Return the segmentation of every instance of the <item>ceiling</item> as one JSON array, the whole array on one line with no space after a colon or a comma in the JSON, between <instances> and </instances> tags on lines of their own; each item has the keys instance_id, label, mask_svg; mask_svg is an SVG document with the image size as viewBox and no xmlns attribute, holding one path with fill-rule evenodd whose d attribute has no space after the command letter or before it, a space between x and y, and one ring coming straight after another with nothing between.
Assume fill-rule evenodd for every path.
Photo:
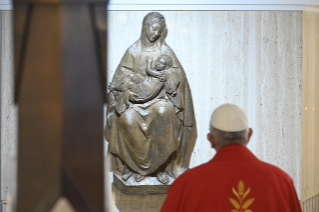
<instances>
[{"instance_id":1,"label":"ceiling","mask_svg":"<svg viewBox=\"0 0 319 212\"><path fill-rule=\"evenodd\" d=\"M184 5L190 4L194 5L198 4L213 5L248 5L246 4L253 5L317 5L319 1L317 0L151 0L153 1L145 0L110 0L110 4L125 4L134 5L138 4L157 5L167 4L172 5L179 5L177 4Z\"/></svg>"},{"instance_id":2,"label":"ceiling","mask_svg":"<svg viewBox=\"0 0 319 212\"><path fill-rule=\"evenodd\" d=\"M313 5L318 5L319 0L151 0L153 1L145 0L110 0L109 6L109 10L297 10L301 11L305 10L306 6Z\"/></svg>"},{"instance_id":3,"label":"ceiling","mask_svg":"<svg viewBox=\"0 0 319 212\"><path fill-rule=\"evenodd\" d=\"M319 0L151 0L110 0L108 8L110 10L294 10L301 11L305 10L310 6L319 5ZM12 10L12 0L0 0L0 10Z\"/></svg>"}]
</instances>

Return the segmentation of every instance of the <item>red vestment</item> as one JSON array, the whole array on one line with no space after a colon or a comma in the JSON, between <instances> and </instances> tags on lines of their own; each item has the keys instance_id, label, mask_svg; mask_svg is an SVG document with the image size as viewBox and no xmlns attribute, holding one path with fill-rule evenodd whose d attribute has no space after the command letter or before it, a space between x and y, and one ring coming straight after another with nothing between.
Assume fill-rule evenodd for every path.
<instances>
[{"instance_id":1,"label":"red vestment","mask_svg":"<svg viewBox=\"0 0 319 212\"><path fill-rule=\"evenodd\" d=\"M302 212L301 207L292 180L289 175L277 167L259 160L244 146L240 145L229 145L220 149L211 161L187 171L175 180L175 182L171 185L166 199L162 207L161 212L207 212L205 211L214 212Z\"/></svg>"}]
</instances>

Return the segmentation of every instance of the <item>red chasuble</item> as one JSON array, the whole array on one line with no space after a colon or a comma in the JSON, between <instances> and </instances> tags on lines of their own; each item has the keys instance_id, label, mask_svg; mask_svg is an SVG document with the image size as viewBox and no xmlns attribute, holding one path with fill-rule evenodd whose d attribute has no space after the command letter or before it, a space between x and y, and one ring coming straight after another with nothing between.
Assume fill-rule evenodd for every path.
<instances>
[{"instance_id":1,"label":"red chasuble","mask_svg":"<svg viewBox=\"0 0 319 212\"><path fill-rule=\"evenodd\" d=\"M175 180L169 190L168 195L162 207L161 212L236 212L302 212L300 204L291 178L283 171L277 167L261 161L254 156L245 146L239 145L231 145L221 148L213 159L207 163L199 166L187 171Z\"/></svg>"}]
</instances>

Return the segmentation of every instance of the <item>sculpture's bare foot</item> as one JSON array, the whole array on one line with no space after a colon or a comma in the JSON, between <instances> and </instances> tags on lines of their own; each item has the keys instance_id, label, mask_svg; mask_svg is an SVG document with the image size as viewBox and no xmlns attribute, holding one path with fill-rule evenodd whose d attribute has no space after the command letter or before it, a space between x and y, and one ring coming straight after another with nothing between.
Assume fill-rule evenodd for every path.
<instances>
[{"instance_id":1,"label":"sculpture's bare foot","mask_svg":"<svg viewBox=\"0 0 319 212\"><path fill-rule=\"evenodd\" d=\"M158 173L156 177L158 181L164 184L167 184L169 182L169 178L167 173L163 172L159 172L161 173Z\"/></svg>"},{"instance_id":2,"label":"sculpture's bare foot","mask_svg":"<svg viewBox=\"0 0 319 212\"><path fill-rule=\"evenodd\" d=\"M139 182L143 180L146 176L145 175L141 175L136 173L134 176L134 177L137 183L138 182Z\"/></svg>"},{"instance_id":3,"label":"sculpture's bare foot","mask_svg":"<svg viewBox=\"0 0 319 212\"><path fill-rule=\"evenodd\" d=\"M134 173L130 171L128 171L128 172L122 175L122 179L125 181Z\"/></svg>"}]
</instances>

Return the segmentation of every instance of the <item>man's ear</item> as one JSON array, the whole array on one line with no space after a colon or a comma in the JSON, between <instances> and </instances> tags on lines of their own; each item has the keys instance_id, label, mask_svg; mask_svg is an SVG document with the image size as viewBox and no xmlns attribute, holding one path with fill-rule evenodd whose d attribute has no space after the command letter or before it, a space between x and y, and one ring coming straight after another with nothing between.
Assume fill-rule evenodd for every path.
<instances>
[{"instance_id":1,"label":"man's ear","mask_svg":"<svg viewBox=\"0 0 319 212\"><path fill-rule=\"evenodd\" d=\"M210 134L212 133L208 133L207 136L207 140L211 143L211 147L214 148L216 147L215 140L213 136Z\"/></svg>"},{"instance_id":2,"label":"man's ear","mask_svg":"<svg viewBox=\"0 0 319 212\"><path fill-rule=\"evenodd\" d=\"M252 128L249 128L248 137L247 144L248 144L253 133L253 132Z\"/></svg>"}]
</instances>

